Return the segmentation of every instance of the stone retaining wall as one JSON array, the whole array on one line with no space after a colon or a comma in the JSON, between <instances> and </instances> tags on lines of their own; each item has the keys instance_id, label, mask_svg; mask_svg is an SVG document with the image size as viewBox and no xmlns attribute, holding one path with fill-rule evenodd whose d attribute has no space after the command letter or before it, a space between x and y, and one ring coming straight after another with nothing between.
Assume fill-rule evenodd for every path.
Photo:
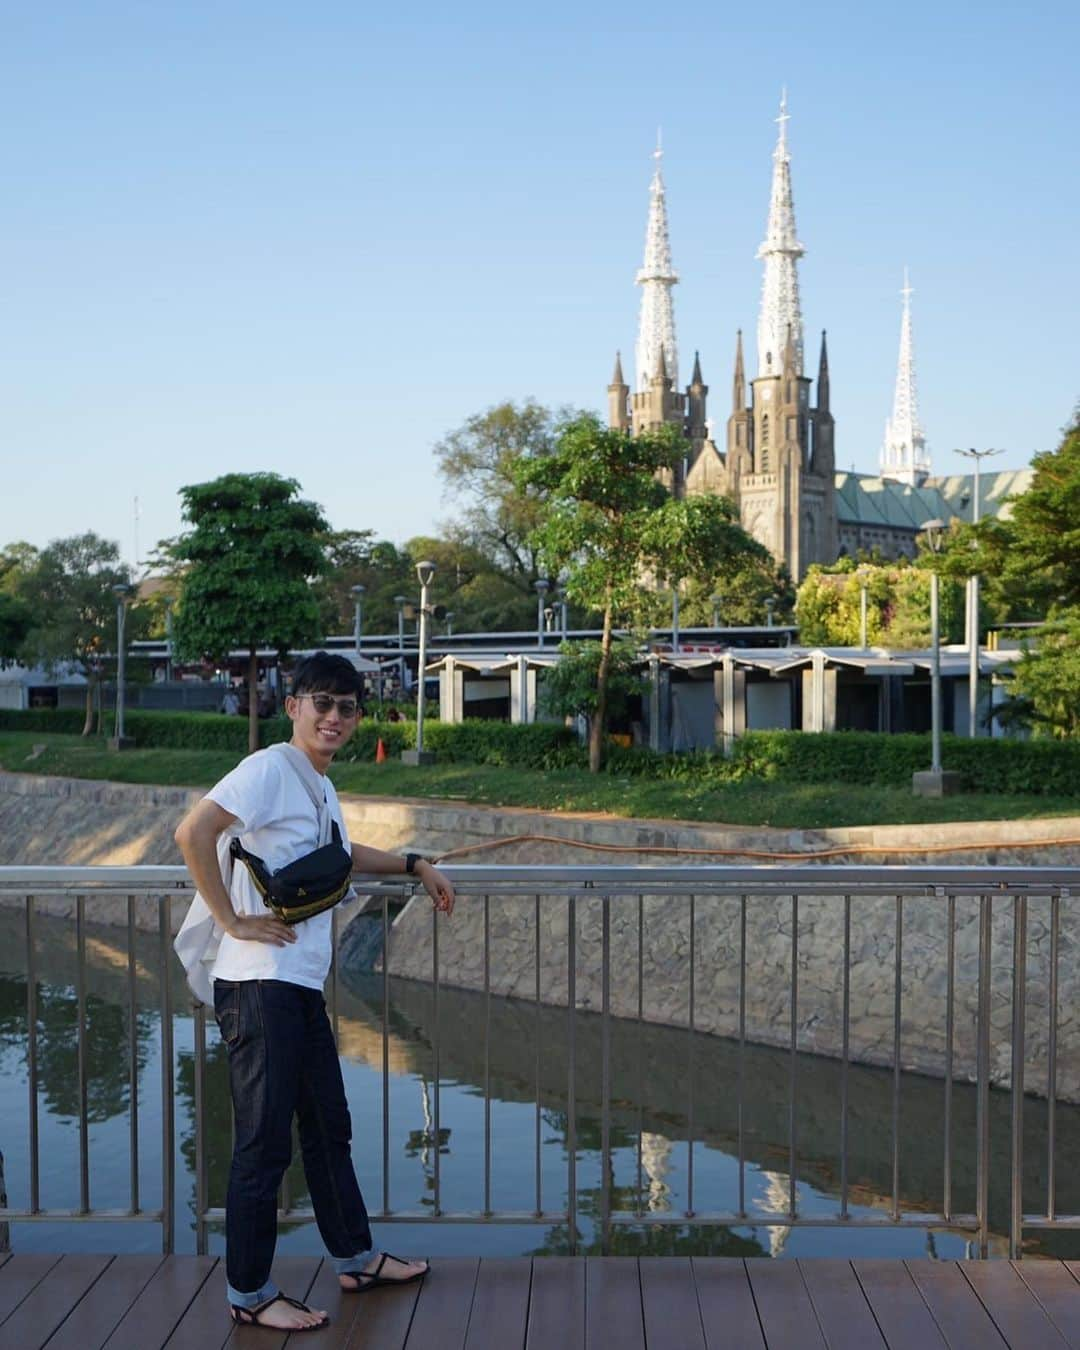
<instances>
[{"instance_id":1,"label":"stone retaining wall","mask_svg":"<svg viewBox=\"0 0 1080 1350\"><path fill-rule=\"evenodd\" d=\"M382 848L440 854L457 850L463 863L696 863L783 860L810 863L823 851L840 851L825 861L964 865L1080 865L1080 818L789 832L630 819L345 796L341 801L351 836ZM171 833L200 791L0 774L0 863L75 864L180 863ZM946 901L919 898L903 902L901 1064L906 1068L940 1075L944 1068ZM875 898L853 901L851 935L851 1056L868 1064L892 1064L896 901ZM816 896L799 900L799 1048L829 1056L841 1053L843 898ZM747 903L747 1036L763 1044L787 1045L790 1033L791 902L785 898L750 896ZM738 1028L739 900L700 896L695 902L695 1025L703 1031L732 1036ZM648 1021L685 1026L688 1014L689 898L643 899L643 1006ZM500 995L532 998L536 939L532 897L491 899L491 988ZM1080 1102L1080 967L1075 960L1080 936L1080 900L1062 904L1058 1046L1059 1096ZM1027 1088L1042 1095L1046 1090L1049 904L1032 898L1028 915ZM962 897L956 901L955 1073L973 1077L979 901ZM440 970L446 983L473 989L483 987L483 901L466 896L440 932ZM996 900L993 921L993 1079L1008 1084L1012 962L1011 901ZM637 1016L638 910L635 896L611 900L612 1010L617 1016ZM390 972L412 979L431 979L431 911L425 900L409 903L393 925L389 955ZM567 1002L567 900L551 896L543 901L540 931L542 998L553 1006ZM576 999L583 1008L600 1008L601 901L577 901ZM694 850L726 850L730 857L703 857ZM145 923L156 926L156 915L148 905ZM866 846L889 851L865 856Z\"/></svg>"}]
</instances>

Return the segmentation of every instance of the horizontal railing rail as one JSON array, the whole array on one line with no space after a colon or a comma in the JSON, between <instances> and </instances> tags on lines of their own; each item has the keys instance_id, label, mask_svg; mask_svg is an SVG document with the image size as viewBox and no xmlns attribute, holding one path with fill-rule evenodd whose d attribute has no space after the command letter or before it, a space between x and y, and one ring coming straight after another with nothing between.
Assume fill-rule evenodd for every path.
<instances>
[{"instance_id":1,"label":"horizontal railing rail","mask_svg":"<svg viewBox=\"0 0 1080 1350\"><path fill-rule=\"evenodd\" d=\"M577 1243L578 980L596 975L582 966L579 905L599 906L601 1238L606 1251L618 1227L660 1225L906 1227L946 1227L970 1234L974 1249L985 1256L990 1242L990 1091L995 1068L1007 1062L1010 1080L1009 1251L1019 1257L1025 1230L1080 1229L1080 1213L1057 1212L1058 1138L1059 975L1065 922L1080 921L1070 904L1080 891L1080 868L915 866L446 866L463 901L472 901L482 948L484 1142L477 1207L463 1210L442 1207L439 992L448 981L440 956L440 930L448 922L432 912L430 924L432 1207L396 1210L391 1203L390 1094L390 959L381 968L382 1173L380 1203L370 1215L380 1222L566 1225L571 1251ZM27 867L0 867L0 903L24 908L28 1121L28 1203L0 1209L0 1221L111 1220L161 1223L163 1250L172 1251L175 1239L175 1084L171 982L176 973L171 934L193 887L185 869L174 867ZM612 1181L612 921L616 914L623 936L636 933L636 970L620 969L624 1010L636 977L636 1010L618 1017L645 1026L645 897L668 897L687 927L685 1044L686 1202L678 1211L651 1212L643 1205L643 1083L638 1083L635 1205L616 1209ZM523 903L534 933L531 1001L536 1019L533 1206L526 1211L493 1207L491 1083L492 901ZM941 1102L943 1139L941 1208L931 1214L904 1208L900 1184L905 903L918 897L941 905L945 941L941 956L945 989ZM803 1212L799 1202L800 1054L800 899L832 897L843 933L835 971L841 1012L838 1208L832 1214ZM891 956L882 965L879 983L892 1000L890 1123L892 1184L887 1209L867 1214L852 1213L850 1113L852 921L859 902L892 897ZM786 1206L767 1209L748 1204L745 1053L752 1041L748 1018L748 919L764 900L786 905L788 966ZM128 1039L129 1177L127 1208L93 1208L88 1109L87 925L103 897L125 901ZM694 1176L695 1146L705 1129L695 1102L698 1047L697 929L702 905L715 898L738 901L731 923L737 964L736 1099L737 1203L728 1209L701 1203ZM41 1205L38 1037L38 926L41 903L59 896L73 900L76 957L75 1012L79 1156L79 1205L61 1209ZM565 968L558 1003L565 1001L565 1206L546 1207L541 1164L540 1013L555 997L542 986L541 917L554 905L565 913ZM1036 1213L1023 1210L1025 1058L1027 1043L1028 907L1033 898L1048 905L1049 954L1045 1012L1046 1080L1046 1205ZM145 1209L140 1189L137 927L139 901L153 900L156 979L160 986L161 1202ZM957 1030L957 900L977 905L976 1009L974 1018L975 1154L974 1209L958 1213L953 1204L955 1042ZM209 1227L224 1215L208 1194L206 1009L194 1004L195 1225L197 1250L206 1251ZM1008 907L1011 954L1011 1020L1006 1041L994 1028L992 1009L995 905ZM368 912L381 920L382 952L390 952L395 903L415 894L404 879L357 878ZM330 1016L338 1033L338 973L336 954L326 990ZM310 1209L292 1206L285 1190L278 1215L283 1222L308 1221Z\"/></svg>"}]
</instances>

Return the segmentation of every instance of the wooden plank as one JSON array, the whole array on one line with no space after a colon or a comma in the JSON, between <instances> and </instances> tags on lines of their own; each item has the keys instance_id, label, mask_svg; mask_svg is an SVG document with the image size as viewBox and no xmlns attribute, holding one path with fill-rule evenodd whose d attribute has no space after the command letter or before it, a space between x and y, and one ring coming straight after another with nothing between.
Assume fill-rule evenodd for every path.
<instances>
[{"instance_id":1,"label":"wooden plank","mask_svg":"<svg viewBox=\"0 0 1080 1350\"><path fill-rule=\"evenodd\" d=\"M827 1345L818 1326L815 1312L800 1271L794 1261L751 1257L745 1263L765 1340L769 1350L809 1350Z\"/></svg>"},{"instance_id":2,"label":"wooden plank","mask_svg":"<svg viewBox=\"0 0 1080 1350\"><path fill-rule=\"evenodd\" d=\"M1059 1261L1027 1259L1013 1263L1014 1268L1035 1295L1069 1346L1080 1350L1080 1285L1066 1266Z\"/></svg>"},{"instance_id":3,"label":"wooden plank","mask_svg":"<svg viewBox=\"0 0 1080 1350\"><path fill-rule=\"evenodd\" d=\"M440 1258L421 1286L406 1344L407 1350L460 1350L464 1344L480 1262L477 1258L455 1259Z\"/></svg>"},{"instance_id":4,"label":"wooden plank","mask_svg":"<svg viewBox=\"0 0 1080 1350\"><path fill-rule=\"evenodd\" d=\"M959 1268L973 1288L1007 1343L1022 1350L1037 1347L1041 1350L1051 1350L1066 1343L1032 1292L1007 1260L977 1260L959 1263Z\"/></svg>"},{"instance_id":5,"label":"wooden plank","mask_svg":"<svg viewBox=\"0 0 1080 1350\"><path fill-rule=\"evenodd\" d=\"M645 1350L646 1345L642 1313L638 1259L625 1257L588 1257L586 1263L586 1350L609 1350L613 1345L623 1350Z\"/></svg>"},{"instance_id":6,"label":"wooden plank","mask_svg":"<svg viewBox=\"0 0 1080 1350\"><path fill-rule=\"evenodd\" d=\"M0 1277L0 1323L4 1322L60 1259L58 1254L15 1253L6 1264Z\"/></svg>"},{"instance_id":7,"label":"wooden plank","mask_svg":"<svg viewBox=\"0 0 1080 1350\"><path fill-rule=\"evenodd\" d=\"M25 1350L38 1350L67 1318L86 1293L108 1267L112 1257L95 1253L63 1256L19 1305L0 1330L0 1345L9 1345Z\"/></svg>"},{"instance_id":8,"label":"wooden plank","mask_svg":"<svg viewBox=\"0 0 1080 1350\"><path fill-rule=\"evenodd\" d=\"M205 1282L218 1264L216 1257L170 1256L163 1260L154 1275L132 1304L105 1344L109 1350L160 1350Z\"/></svg>"},{"instance_id":9,"label":"wooden plank","mask_svg":"<svg viewBox=\"0 0 1080 1350\"><path fill-rule=\"evenodd\" d=\"M955 1350L1002 1350L1005 1344L989 1316L954 1261L909 1260L905 1264L947 1343Z\"/></svg>"},{"instance_id":10,"label":"wooden plank","mask_svg":"<svg viewBox=\"0 0 1080 1350\"><path fill-rule=\"evenodd\" d=\"M525 1350L585 1350L586 1269L584 1257L539 1257L533 1259L531 1292Z\"/></svg>"},{"instance_id":11,"label":"wooden plank","mask_svg":"<svg viewBox=\"0 0 1080 1350\"><path fill-rule=\"evenodd\" d=\"M693 1271L689 1258L667 1257L644 1257L639 1259L642 1304L646 1341L649 1350L707 1350Z\"/></svg>"},{"instance_id":12,"label":"wooden plank","mask_svg":"<svg viewBox=\"0 0 1080 1350\"><path fill-rule=\"evenodd\" d=\"M725 1350L736 1345L742 1350L765 1350L765 1342L744 1261L739 1259L712 1257L693 1257L692 1264L705 1337L708 1350Z\"/></svg>"},{"instance_id":13,"label":"wooden plank","mask_svg":"<svg viewBox=\"0 0 1080 1350\"><path fill-rule=\"evenodd\" d=\"M524 1347L528 1314L531 1274L531 1262L521 1259L484 1259L480 1263L465 1344L467 1350L489 1350L496 1345L519 1350Z\"/></svg>"},{"instance_id":14,"label":"wooden plank","mask_svg":"<svg viewBox=\"0 0 1080 1350\"><path fill-rule=\"evenodd\" d=\"M77 1316L68 1316L48 1344L48 1350L100 1350L132 1305L160 1267L164 1259L161 1255L133 1254L114 1257L109 1267L78 1304Z\"/></svg>"},{"instance_id":15,"label":"wooden plank","mask_svg":"<svg viewBox=\"0 0 1080 1350\"><path fill-rule=\"evenodd\" d=\"M929 1350L947 1345L907 1268L901 1260L881 1258L855 1261L854 1269L882 1333L891 1350Z\"/></svg>"},{"instance_id":16,"label":"wooden plank","mask_svg":"<svg viewBox=\"0 0 1080 1350\"><path fill-rule=\"evenodd\" d=\"M405 1344L422 1290L422 1285L433 1276L429 1274L424 1281L407 1284L398 1289L378 1288L364 1295L344 1294L345 1306L342 1316L347 1316L351 1307L353 1314L349 1336L342 1344L349 1350L400 1350ZM299 1350L298 1345L290 1340L290 1350ZM320 1334L319 1347L326 1343Z\"/></svg>"},{"instance_id":17,"label":"wooden plank","mask_svg":"<svg viewBox=\"0 0 1080 1350\"><path fill-rule=\"evenodd\" d=\"M875 1347L884 1347L885 1343L850 1261L833 1259L810 1259L796 1261L814 1307L820 1327L831 1350L871 1350Z\"/></svg>"}]
</instances>

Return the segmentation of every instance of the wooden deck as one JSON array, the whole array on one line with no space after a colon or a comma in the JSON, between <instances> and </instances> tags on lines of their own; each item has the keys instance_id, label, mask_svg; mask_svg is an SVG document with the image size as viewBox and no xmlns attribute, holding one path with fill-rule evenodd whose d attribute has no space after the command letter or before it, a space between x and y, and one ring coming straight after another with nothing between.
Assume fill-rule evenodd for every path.
<instances>
[{"instance_id":1,"label":"wooden deck","mask_svg":"<svg viewBox=\"0 0 1080 1350\"><path fill-rule=\"evenodd\" d=\"M423 1285L350 1297L339 1292L333 1270L316 1258L279 1260L274 1273L281 1287L330 1311L333 1323L324 1331L298 1336L232 1327L225 1312L222 1264L215 1258L184 1257L16 1254L0 1261L0 1347L4 1350L157 1350L215 1350L223 1346L261 1350L307 1345L323 1350L663 1350L870 1350L885 1346L900 1350L1080 1347L1080 1264L1045 1261L967 1263L887 1260L750 1260L650 1258L441 1259Z\"/></svg>"}]
</instances>

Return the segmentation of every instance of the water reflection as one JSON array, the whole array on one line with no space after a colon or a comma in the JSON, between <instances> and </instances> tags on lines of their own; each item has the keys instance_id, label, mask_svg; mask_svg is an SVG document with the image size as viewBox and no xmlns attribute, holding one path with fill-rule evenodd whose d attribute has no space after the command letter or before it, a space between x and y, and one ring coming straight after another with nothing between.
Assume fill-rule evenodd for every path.
<instances>
[{"instance_id":1,"label":"water reflection","mask_svg":"<svg viewBox=\"0 0 1080 1350\"><path fill-rule=\"evenodd\" d=\"M433 1209L437 1158L442 1209L479 1211L483 1206L485 1067L491 1097L493 1206L530 1213L535 1207L535 1142L539 1109L541 1191L544 1209L565 1208L568 1084L567 1011L548 1008L451 989L440 991L437 1029L429 986L391 979L387 1045L390 1076L390 1204L393 1209ZM612 1021L610 1041L610 1149L607 1180L613 1210L679 1214L688 1207L691 1136L694 1210L735 1209L738 1195L737 1045L660 1026ZM126 1205L129 1033L126 931L88 926L86 987L89 1040L88 1082L95 1205ZM69 1128L78 1111L74 922L41 918L37 926L39 1060L44 1170L53 1130ZM339 983L339 1035L362 1184L374 1208L382 1202L382 978L355 974ZM773 1048L747 1047L744 1062L743 1144L747 1204L782 1213L788 1203L788 1055ZM0 1108L12 1204L25 1204L26 985L22 916L0 911ZM840 1065L804 1055L799 1061L799 1202L805 1213L835 1214L839 1192ZM582 1250L598 1250L603 1226L601 1018L583 1011L574 1018L578 1240ZM783 1254L866 1250L867 1236L770 1227L732 1231L688 1224L678 1227L615 1227L611 1250L642 1253ZM849 1084L849 1177L851 1210L887 1207L892 1183L892 1076L886 1070L851 1068ZM943 1180L943 1084L910 1073L903 1078L901 1104L901 1203L906 1210L941 1212ZM137 1001L135 1021L146 1194L159 1184L158 1068L159 948L156 935L136 935ZM170 963L176 1021L177 1196L182 1208L178 1249L191 1251L195 1185L193 1030L179 967ZM225 1054L211 1023L207 1049L207 1154L210 1204L223 1204L232 1137ZM975 1090L957 1084L953 1104L953 1204L957 1213L974 1210ZM1009 1209L1009 1097L991 1094L991 1220L1004 1233ZM1025 1105L1025 1210L1046 1208L1046 1103L1030 1100ZM1058 1106L1058 1211L1080 1212L1080 1176L1059 1161L1073 1155L1080 1135L1080 1110ZM501 1251L567 1252L571 1236L564 1225L488 1232ZM1080 1234L1041 1235L1030 1247L1048 1255L1080 1256ZM876 1250L918 1255L925 1238L911 1233L881 1234ZM48 1204L72 1204L77 1192L77 1175L59 1165ZM925 1240L944 1255L962 1254L963 1238L944 1232ZM288 1175L293 1204L308 1201L298 1157ZM313 1227L291 1238L293 1250L318 1249ZM435 1130L434 1071L437 1041L440 1086L439 1129ZM67 1230L63 1245L78 1247L78 1230Z\"/></svg>"}]
</instances>

